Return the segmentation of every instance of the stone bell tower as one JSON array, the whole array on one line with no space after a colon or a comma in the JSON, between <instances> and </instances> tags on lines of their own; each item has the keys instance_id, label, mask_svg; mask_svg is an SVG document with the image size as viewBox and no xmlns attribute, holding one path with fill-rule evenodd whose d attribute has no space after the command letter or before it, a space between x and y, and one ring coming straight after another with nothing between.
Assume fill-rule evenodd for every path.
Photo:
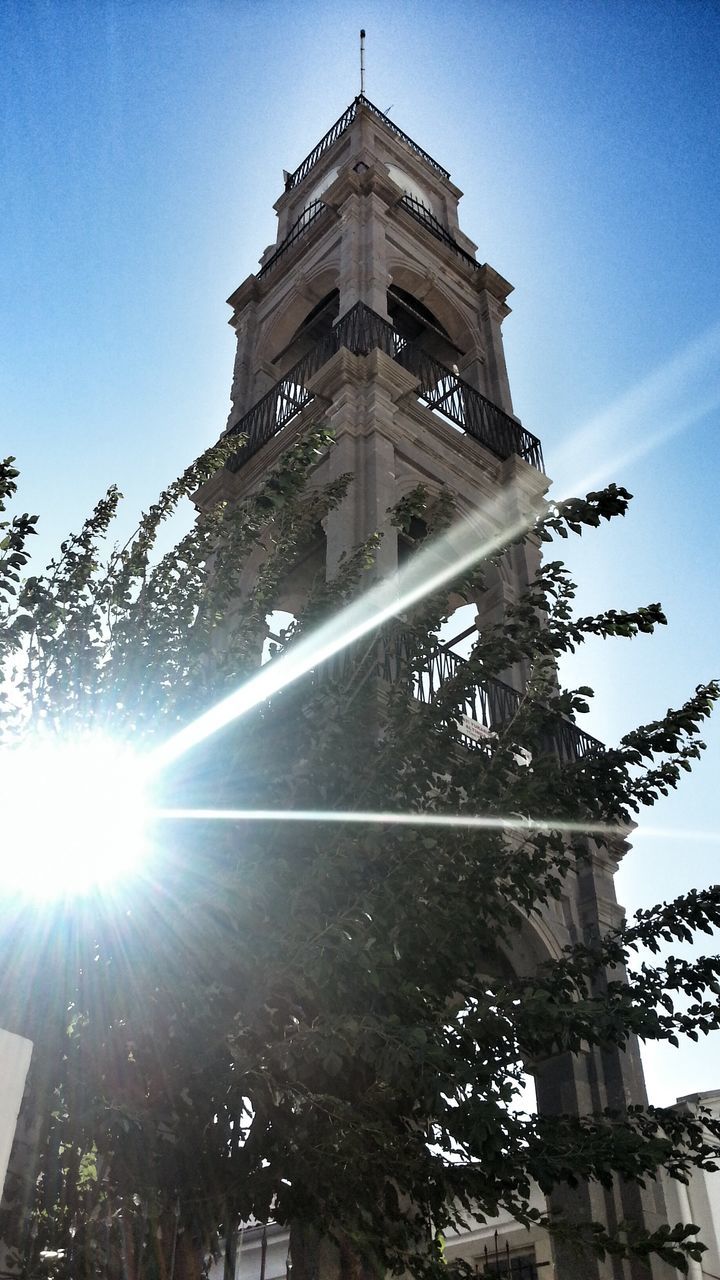
<instances>
[{"instance_id":1,"label":"stone bell tower","mask_svg":"<svg viewBox=\"0 0 720 1280\"><path fill-rule=\"evenodd\" d=\"M446 171L363 96L357 98L298 168L288 176L277 204L278 242L265 251L258 270L230 296L237 345L228 428L247 436L227 495L242 493L306 424L322 416L338 438L329 463L333 473L354 473L352 496L327 522L325 556L329 575L341 555L375 530L384 529L378 572L392 572L404 550L387 522L387 509L419 482L453 492L461 514L474 519L479 496L508 497L503 522L536 504L546 487L540 444L513 416L501 331L511 287L494 269L475 260L475 246L458 227L458 191ZM484 609L502 610L502 597L524 586L532 566L520 564L485 597Z\"/></svg>"},{"instance_id":2,"label":"stone bell tower","mask_svg":"<svg viewBox=\"0 0 720 1280\"><path fill-rule=\"evenodd\" d=\"M292 174L277 202L278 240L263 253L257 273L249 276L229 298L237 341L228 431L244 438L232 463L204 489L206 496L239 497L253 488L289 443L320 419L330 424L337 442L319 469L324 480L349 471L355 478L342 505L329 515L310 558L310 571L332 575L342 554L379 529L384 531L375 573L392 574L407 552L402 536L388 521L388 509L417 485L452 491L458 512L486 537L537 509L547 488L540 442L514 416L501 333L511 286L495 269L476 260L476 246L458 227L459 191L441 165L360 94ZM512 965L525 973L575 940L591 938L620 921L613 880L624 845L598 848L591 861L568 878L562 900L549 904L541 920L522 922ZM646 1100L639 1055L635 1049L560 1056L533 1066L540 1110L587 1113ZM661 1191L618 1184L611 1192L592 1183L552 1202L573 1216L612 1224L635 1219L654 1226L666 1219ZM512 550L477 604L476 626L497 620L533 577L540 553L531 536ZM640 1280L650 1273L637 1263L582 1258L546 1242L546 1280ZM489 731L510 713L523 688L524 672L514 667L503 681L487 679L468 708L468 722ZM559 725L551 747L564 759L574 759L601 746L569 721ZM443 646L443 663L428 667L425 696L461 657L450 642ZM299 566L287 608L300 604L309 569ZM671 1274L654 1266L655 1276Z\"/></svg>"}]
</instances>

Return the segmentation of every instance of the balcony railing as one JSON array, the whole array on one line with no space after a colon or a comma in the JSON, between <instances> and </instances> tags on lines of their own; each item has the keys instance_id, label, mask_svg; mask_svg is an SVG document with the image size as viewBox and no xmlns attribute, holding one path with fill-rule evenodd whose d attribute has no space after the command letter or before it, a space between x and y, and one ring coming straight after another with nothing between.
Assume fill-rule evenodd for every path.
<instances>
[{"instance_id":1,"label":"balcony railing","mask_svg":"<svg viewBox=\"0 0 720 1280\"><path fill-rule=\"evenodd\" d=\"M409 650L407 639L401 632L391 645L384 645L381 667L382 677L391 683L410 679L414 695L422 703L432 703L445 683L461 675L466 660L446 646L441 645L418 667ZM465 692L458 710L461 717L486 731L487 736L464 733L462 718L458 722L458 735L471 749L492 750L493 736L507 726L519 710L524 695L495 677L487 676ZM602 743L583 731L573 722L557 715L542 738L541 746L544 751L552 751L564 762L580 759L593 752L603 749Z\"/></svg>"},{"instance_id":2,"label":"balcony railing","mask_svg":"<svg viewBox=\"0 0 720 1280\"><path fill-rule=\"evenodd\" d=\"M358 303L334 326L333 330L297 363L230 431L248 437L228 466L236 471L269 440L289 423L314 397L306 385L323 365L343 346L356 355L366 355L376 349L382 350L419 379L418 396L428 407L451 421L500 458L517 455L539 470L544 469L540 441L493 403L413 342L409 343L398 334L389 323L362 303Z\"/></svg>"},{"instance_id":3,"label":"balcony railing","mask_svg":"<svg viewBox=\"0 0 720 1280\"><path fill-rule=\"evenodd\" d=\"M390 639L345 648L331 658L318 672L349 681L359 687L374 675L389 684L404 684L418 701L428 705L434 702L447 682L462 675L466 660L446 646L440 645L428 656L419 659L411 648L406 635L401 632ZM489 755L498 736L518 713L524 694L489 674L465 690L455 709L457 737L468 748ZM553 715L549 725L540 738L539 749L543 754L552 753L563 763L570 763L605 749L603 744L563 716Z\"/></svg>"},{"instance_id":4,"label":"balcony railing","mask_svg":"<svg viewBox=\"0 0 720 1280\"><path fill-rule=\"evenodd\" d=\"M539 440L491 401L430 355L415 343L409 343L398 351L395 358L419 379L418 396L430 409L441 414L472 436L497 456L504 459L516 454L539 470L543 469L542 449Z\"/></svg>"},{"instance_id":5,"label":"balcony railing","mask_svg":"<svg viewBox=\"0 0 720 1280\"><path fill-rule=\"evenodd\" d=\"M353 102L338 119L315 147L292 174L286 180L285 189L290 190L304 179L320 158L351 125L361 108L369 112L377 118L397 137L445 179L448 180L450 176L436 161L396 125L362 94L356 97Z\"/></svg>"},{"instance_id":6,"label":"balcony railing","mask_svg":"<svg viewBox=\"0 0 720 1280\"><path fill-rule=\"evenodd\" d=\"M313 200L303 211L291 228L287 235L274 252L261 267L257 274L257 278L261 279L269 273L317 219L331 212L330 207L319 200Z\"/></svg>"},{"instance_id":7,"label":"balcony railing","mask_svg":"<svg viewBox=\"0 0 720 1280\"><path fill-rule=\"evenodd\" d=\"M479 269L481 265L475 258L458 244L447 229L424 203L406 192L398 203L405 210L431 233L435 237L451 249L454 253L475 270Z\"/></svg>"}]
</instances>

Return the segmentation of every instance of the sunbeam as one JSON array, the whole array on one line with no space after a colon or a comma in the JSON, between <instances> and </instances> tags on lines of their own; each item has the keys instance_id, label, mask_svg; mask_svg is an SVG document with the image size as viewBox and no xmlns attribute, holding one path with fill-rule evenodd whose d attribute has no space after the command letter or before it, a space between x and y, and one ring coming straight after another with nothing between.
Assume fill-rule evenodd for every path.
<instances>
[{"instance_id":1,"label":"sunbeam","mask_svg":"<svg viewBox=\"0 0 720 1280\"><path fill-rule=\"evenodd\" d=\"M201 742L362 638L528 532L536 517L519 485L512 482L477 509L476 518L489 533L480 537L475 523L460 521L402 566L392 577L379 581L279 657L267 663L253 677L129 767L129 753L124 753L119 785L117 770L101 769L89 793L98 796L98 802L68 809L72 795L83 789L83 776L111 747L101 742L100 752L85 744L82 764L75 759L73 743L54 742L52 766L44 761L41 771L59 784L56 804L33 812L30 825L38 831L31 878L36 894L81 888L98 878L87 851L110 811L122 817L122 829L115 823L114 856L102 860L103 876L127 870L131 849L138 853L144 842L143 790L152 778ZM720 325L714 326L576 432L559 455L563 490L574 493L609 479L617 467L652 450L720 404L720 388L710 370L720 354ZM628 834L616 825L572 823L516 817L350 812L176 809L155 811L155 817L236 821L313 821L399 825L417 824L525 831L561 831L606 837ZM5 770L3 808L27 826L29 809L21 779L28 771L36 779L38 766L21 748L2 754L11 767ZM645 827L634 838L676 838L714 843L715 832L675 832ZM701 397L690 395L688 383L703 383ZM637 420L657 423L637 436ZM16 859L18 883L28 884L27 866L22 873ZM108 833L103 836L106 851L110 849Z\"/></svg>"},{"instance_id":2,"label":"sunbeam","mask_svg":"<svg viewBox=\"0 0 720 1280\"><path fill-rule=\"evenodd\" d=\"M610 823L596 823L549 818L539 819L516 815L495 815L439 814L428 812L416 812L332 810L308 810L181 808L159 808L151 811L152 818L163 820L246 822L306 822L400 826L427 826L441 828L461 828L493 831L502 830L539 833L552 832L624 839L631 835L634 841L640 838L678 839L710 844L720 842L720 833L716 831L654 827L632 828Z\"/></svg>"},{"instance_id":3,"label":"sunbeam","mask_svg":"<svg viewBox=\"0 0 720 1280\"><path fill-rule=\"evenodd\" d=\"M532 511L507 521L507 507L521 509L527 499L512 482L494 499L487 500L476 514L495 532L481 540L470 522L460 522L402 566L395 575L374 585L310 635L299 640L290 651L265 666L254 677L175 734L154 751L150 768L160 770L184 753L322 663L471 568L529 530L536 519ZM713 384L701 397L689 398L688 384L716 379L716 366L720 366L720 323L683 348L668 364L650 374L574 434L559 455L562 492L573 494L611 479L618 467L659 447L664 440L688 428L720 403L720 385ZM657 422L638 438L637 416ZM594 456L601 446L604 457Z\"/></svg>"},{"instance_id":4,"label":"sunbeam","mask_svg":"<svg viewBox=\"0 0 720 1280\"><path fill-rule=\"evenodd\" d=\"M597 824L548 819L535 819L518 815L495 816L384 811L239 809L168 808L153 810L152 816L158 819L241 822L267 821L290 822L314 822L348 824L369 824L393 826L427 826L439 828L461 828L493 831L502 830L537 833L554 831L571 834L623 837L630 833L616 824Z\"/></svg>"},{"instance_id":5,"label":"sunbeam","mask_svg":"<svg viewBox=\"0 0 720 1280\"><path fill-rule=\"evenodd\" d=\"M298 640L289 651L266 665L237 690L217 703L175 734L152 753L149 764L153 771L159 771L216 732L329 659L346 647L358 641L390 619L399 615L526 531L532 521L524 516L504 525L494 534L479 542L476 528L467 522L459 522L435 541L423 549L391 577L378 582L309 635ZM487 504L480 513L494 523L506 510L509 494L506 490L501 499Z\"/></svg>"},{"instance_id":6,"label":"sunbeam","mask_svg":"<svg viewBox=\"0 0 720 1280\"><path fill-rule=\"evenodd\" d=\"M720 323L715 323L573 432L556 454L554 470L558 489L567 492L580 486L589 487L607 481L615 471L648 454L670 438L688 429L720 406Z\"/></svg>"}]
</instances>

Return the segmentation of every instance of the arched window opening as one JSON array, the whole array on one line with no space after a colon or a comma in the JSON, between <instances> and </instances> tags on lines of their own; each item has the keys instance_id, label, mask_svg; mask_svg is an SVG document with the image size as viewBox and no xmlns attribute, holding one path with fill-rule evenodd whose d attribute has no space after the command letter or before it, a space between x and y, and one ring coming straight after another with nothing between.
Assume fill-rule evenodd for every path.
<instances>
[{"instance_id":1,"label":"arched window opening","mask_svg":"<svg viewBox=\"0 0 720 1280\"><path fill-rule=\"evenodd\" d=\"M458 603L450 617L440 628L437 633L438 643L462 659L468 656L476 639L478 629L477 625L478 603L461 601L459 597L455 597L450 600L451 605L457 599Z\"/></svg>"},{"instance_id":2,"label":"arched window opening","mask_svg":"<svg viewBox=\"0 0 720 1280\"><path fill-rule=\"evenodd\" d=\"M261 658L261 665L263 665L273 657L278 656L283 650L287 637L287 633L296 620L295 616L292 612L282 609L275 609L266 615L267 634L263 646Z\"/></svg>"},{"instance_id":3,"label":"arched window opening","mask_svg":"<svg viewBox=\"0 0 720 1280\"><path fill-rule=\"evenodd\" d=\"M462 352L452 340L445 327L431 309L419 299L397 285L393 284L388 288L387 299L388 314L398 335L406 342L416 344L429 354L449 367L456 363Z\"/></svg>"},{"instance_id":4,"label":"arched window opening","mask_svg":"<svg viewBox=\"0 0 720 1280\"><path fill-rule=\"evenodd\" d=\"M297 549L294 559L289 564L277 594L277 607L296 615L301 612L317 583L324 581L326 572L327 547L326 535L321 523L318 522L310 532L304 542Z\"/></svg>"},{"instance_id":5,"label":"arched window opening","mask_svg":"<svg viewBox=\"0 0 720 1280\"><path fill-rule=\"evenodd\" d=\"M339 312L339 290L335 288L323 297L306 315L295 331L290 341L273 359L273 363L279 366L283 372L293 367L305 354L331 333Z\"/></svg>"},{"instance_id":6,"label":"arched window opening","mask_svg":"<svg viewBox=\"0 0 720 1280\"><path fill-rule=\"evenodd\" d=\"M403 529L398 531L397 561L399 569L403 566L418 548L418 546L427 536L428 531L426 522L420 517L412 516L408 525Z\"/></svg>"},{"instance_id":7,"label":"arched window opening","mask_svg":"<svg viewBox=\"0 0 720 1280\"><path fill-rule=\"evenodd\" d=\"M387 302L388 312L398 332L409 341L415 340L429 327L449 340L448 332L432 311L421 301L405 290L393 284L389 286Z\"/></svg>"}]
</instances>

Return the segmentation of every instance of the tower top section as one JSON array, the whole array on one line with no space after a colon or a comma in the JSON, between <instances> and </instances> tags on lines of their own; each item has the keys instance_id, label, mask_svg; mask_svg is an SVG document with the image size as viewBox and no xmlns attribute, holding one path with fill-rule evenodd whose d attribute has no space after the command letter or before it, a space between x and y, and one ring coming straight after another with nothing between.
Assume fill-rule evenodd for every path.
<instances>
[{"instance_id":1,"label":"tower top section","mask_svg":"<svg viewBox=\"0 0 720 1280\"><path fill-rule=\"evenodd\" d=\"M341 173L350 173L357 177L380 164L382 172L408 201L427 215L437 226L459 231L457 205L462 192L451 182L449 172L365 96L360 93L294 171L284 171L284 192L274 206L278 216L279 239L287 235L307 210L317 205ZM475 247L470 241L469 246L471 253Z\"/></svg>"},{"instance_id":2,"label":"tower top section","mask_svg":"<svg viewBox=\"0 0 720 1280\"><path fill-rule=\"evenodd\" d=\"M294 171L285 173L284 190L275 204L278 236L263 252L257 272L247 277L228 298L238 339L228 428L249 437L238 465L253 455L318 397L311 387L316 376L341 350L361 359L378 350L391 362L407 394L407 377L430 408L429 430L441 414L486 451L488 466L516 455L539 470L542 462L539 443L514 416L500 330L512 285L476 255L477 245L460 229L458 218L459 191L444 168L361 92Z\"/></svg>"},{"instance_id":3,"label":"tower top section","mask_svg":"<svg viewBox=\"0 0 720 1280\"><path fill-rule=\"evenodd\" d=\"M315 167L330 148L346 133L362 111L378 121L406 147L437 173L439 177L449 182L450 174L435 160L416 143L361 92L336 121L320 141L292 173L286 171L285 186L286 192L291 190L304 180Z\"/></svg>"}]
</instances>

